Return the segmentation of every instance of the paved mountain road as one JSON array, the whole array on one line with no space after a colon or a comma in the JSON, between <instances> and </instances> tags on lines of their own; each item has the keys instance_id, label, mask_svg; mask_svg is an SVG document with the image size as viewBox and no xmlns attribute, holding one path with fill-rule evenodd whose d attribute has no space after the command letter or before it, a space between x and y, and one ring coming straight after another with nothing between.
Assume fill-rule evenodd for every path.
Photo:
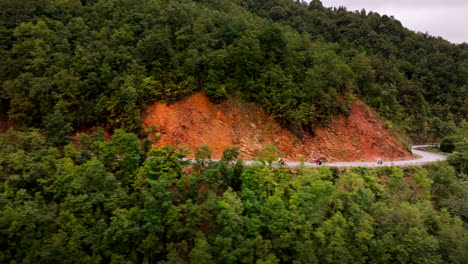
<instances>
[{"instance_id":1,"label":"paved mountain road","mask_svg":"<svg viewBox=\"0 0 468 264\"><path fill-rule=\"evenodd\" d=\"M445 160L446 156L417 149L419 148L428 146L430 145L412 145L412 153L421 157L419 158L410 160L392 161L383 161L383 164L377 164L377 160L374 162L340 162L326 163L323 165L338 167L367 167L390 166L397 166L416 165L420 165ZM286 165L291 167L300 166L302 162L293 162L285 162ZM314 163L308 162L303 162L304 166L313 167L317 167L318 165ZM254 161L245 161L245 165L251 165L255 163Z\"/></svg>"}]
</instances>

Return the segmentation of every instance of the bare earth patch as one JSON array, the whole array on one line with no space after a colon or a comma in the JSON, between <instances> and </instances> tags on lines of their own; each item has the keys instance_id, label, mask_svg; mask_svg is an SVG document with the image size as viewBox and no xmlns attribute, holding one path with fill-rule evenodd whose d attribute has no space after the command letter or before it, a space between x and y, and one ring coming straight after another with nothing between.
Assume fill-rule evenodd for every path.
<instances>
[{"instance_id":1,"label":"bare earth patch","mask_svg":"<svg viewBox=\"0 0 468 264\"><path fill-rule=\"evenodd\" d=\"M306 132L301 140L286 129L281 127L274 119L252 103L247 103L235 98L229 99L220 104L213 104L204 93L197 93L187 98L170 105L161 102L157 102L149 106L142 118L142 126L151 132L151 136L157 138L156 145L186 146L193 152L197 146L208 145L213 151L212 158L220 158L224 149L230 146L235 146L239 148L242 158L249 159L258 156L258 152L268 144L275 144L285 155L285 160L310 160L319 158L328 162L335 161L373 161L379 158L386 160L393 160L412 159L411 154L402 146L391 132L385 128L372 109L359 100L350 105L351 114L347 117L341 115L334 119L326 126L315 128L315 137Z\"/></svg>"}]
</instances>

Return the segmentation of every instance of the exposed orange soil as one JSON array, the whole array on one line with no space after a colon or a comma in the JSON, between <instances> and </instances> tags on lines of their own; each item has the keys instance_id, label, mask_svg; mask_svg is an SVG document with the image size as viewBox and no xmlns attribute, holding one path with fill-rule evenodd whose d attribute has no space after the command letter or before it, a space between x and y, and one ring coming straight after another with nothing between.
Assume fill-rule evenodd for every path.
<instances>
[{"instance_id":1,"label":"exposed orange soil","mask_svg":"<svg viewBox=\"0 0 468 264\"><path fill-rule=\"evenodd\" d=\"M349 117L339 116L333 120L327 126L315 128L315 137L306 132L305 137L301 140L286 129L281 127L274 119L252 103L247 103L237 99L230 99L220 104L214 104L202 93L196 93L190 97L170 105L158 102L148 107L142 118L142 124L144 128L150 131L152 136L159 138L154 144L159 145L187 146L192 152L192 156L196 147L206 144L213 150L212 158L216 159L222 157L222 152L226 147L233 146L239 147L241 158L248 159L258 156L258 152L268 144L275 144L285 155L285 160L300 160L302 156L307 160L320 158L328 162L333 161L373 161L379 158L383 160L389 160L412 159L411 154L401 145L391 132L385 129L373 110L359 100L350 105L351 113Z\"/></svg>"},{"instance_id":2,"label":"exposed orange soil","mask_svg":"<svg viewBox=\"0 0 468 264\"><path fill-rule=\"evenodd\" d=\"M81 127L71 134L71 136L73 139L77 139L83 134L90 135L97 131L97 130L99 126L93 126L89 127L83 126ZM104 137L106 140L110 140L111 138L111 134L109 130L104 128Z\"/></svg>"},{"instance_id":3,"label":"exposed orange soil","mask_svg":"<svg viewBox=\"0 0 468 264\"><path fill-rule=\"evenodd\" d=\"M7 132L10 128L14 128L17 123L17 122L10 120L5 120L0 118L0 134L3 133Z\"/></svg>"}]
</instances>

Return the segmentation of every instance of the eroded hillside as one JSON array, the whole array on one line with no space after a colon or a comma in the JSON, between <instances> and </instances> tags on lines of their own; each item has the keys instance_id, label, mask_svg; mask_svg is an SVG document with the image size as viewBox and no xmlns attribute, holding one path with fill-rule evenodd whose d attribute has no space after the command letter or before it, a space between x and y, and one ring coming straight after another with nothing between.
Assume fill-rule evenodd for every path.
<instances>
[{"instance_id":1,"label":"eroded hillside","mask_svg":"<svg viewBox=\"0 0 468 264\"><path fill-rule=\"evenodd\" d=\"M230 99L220 104L214 104L202 93L197 93L185 99L170 105L160 102L150 105L143 116L142 121L144 127L151 132L151 136L158 139L154 144L161 145L186 146L193 151L198 146L206 144L213 150L212 158L219 158L226 147L235 146L239 148L242 158L247 159L258 156L258 151L270 144L275 144L285 155L285 160L311 159L320 158L327 161L371 161L380 158L388 160L410 159L411 155L398 141L392 133L384 128L383 124L377 117L374 111L359 100L351 104L350 109L351 114L347 117L340 116L331 121L327 126L319 127L314 130L315 135L305 132L304 137L300 139L288 130L282 127L262 110L251 103L246 103L238 99Z\"/></svg>"}]
</instances>

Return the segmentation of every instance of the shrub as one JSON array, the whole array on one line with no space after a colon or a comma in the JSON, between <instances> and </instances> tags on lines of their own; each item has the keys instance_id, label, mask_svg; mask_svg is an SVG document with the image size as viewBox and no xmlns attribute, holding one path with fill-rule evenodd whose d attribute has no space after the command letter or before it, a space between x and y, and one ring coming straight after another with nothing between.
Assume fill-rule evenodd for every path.
<instances>
[{"instance_id":1,"label":"shrub","mask_svg":"<svg viewBox=\"0 0 468 264\"><path fill-rule=\"evenodd\" d=\"M452 153L455 149L455 139L452 137L447 137L443 139L440 145L440 150L447 153Z\"/></svg>"}]
</instances>

